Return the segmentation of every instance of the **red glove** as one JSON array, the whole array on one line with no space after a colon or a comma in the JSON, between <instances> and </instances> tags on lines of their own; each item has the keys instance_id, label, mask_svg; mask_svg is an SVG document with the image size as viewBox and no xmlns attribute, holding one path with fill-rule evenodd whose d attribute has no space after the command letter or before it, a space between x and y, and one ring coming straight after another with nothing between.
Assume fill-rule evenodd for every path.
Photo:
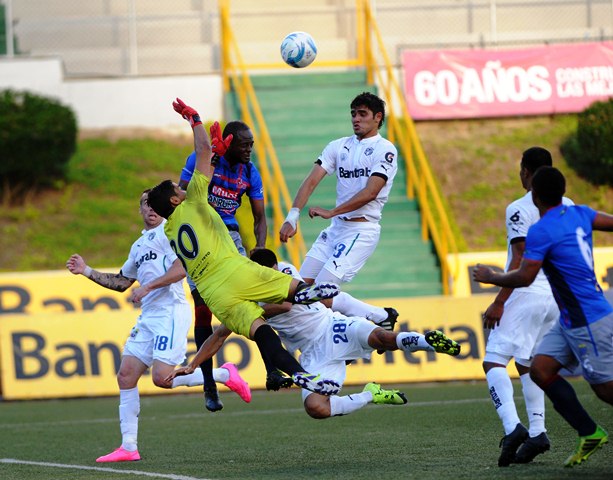
<instances>
[{"instance_id":1,"label":"red glove","mask_svg":"<svg viewBox=\"0 0 613 480\"><path fill-rule=\"evenodd\" d=\"M177 98L173 105L174 110L190 123L190 126L193 128L198 125L202 124L200 117L197 111L193 108L188 106L181 100Z\"/></svg>"},{"instance_id":2,"label":"red glove","mask_svg":"<svg viewBox=\"0 0 613 480\"><path fill-rule=\"evenodd\" d=\"M211 125L210 130L211 145L213 153L218 156L222 156L225 154L231 143L233 138L232 134L228 135L225 139L222 138L222 134L220 126L217 121Z\"/></svg>"}]
</instances>

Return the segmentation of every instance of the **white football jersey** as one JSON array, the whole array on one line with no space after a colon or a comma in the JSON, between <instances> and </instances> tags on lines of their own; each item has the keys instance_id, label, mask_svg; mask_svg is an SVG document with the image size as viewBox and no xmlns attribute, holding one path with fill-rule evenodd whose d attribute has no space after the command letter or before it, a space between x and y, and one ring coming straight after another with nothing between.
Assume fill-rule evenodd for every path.
<instances>
[{"instance_id":1,"label":"white football jersey","mask_svg":"<svg viewBox=\"0 0 613 480\"><path fill-rule=\"evenodd\" d=\"M309 305L294 304L289 312L283 313L267 319L267 323L274 329L275 329L288 351L293 352L297 350L304 351L305 347L311 344L326 331L326 325L332 320L333 312L318 301ZM279 262L279 271L292 276L297 279L302 280L296 268L291 264L283 262ZM335 316L341 316L340 314L334 313Z\"/></svg>"},{"instance_id":2,"label":"white football jersey","mask_svg":"<svg viewBox=\"0 0 613 480\"><path fill-rule=\"evenodd\" d=\"M508 271L509 265L512 255L512 251L511 246L514 239L520 238L525 240L529 228L540 219L539 211L533 202L532 198L532 194L529 190L524 196L516 200L507 206L506 213L507 243L508 248L507 257L507 262L504 271ZM528 291L538 293L547 293L551 294L551 287L542 269L537 275L533 283L530 286L514 289L520 291ZM566 205L571 205L575 204L569 199L563 196L562 203Z\"/></svg>"},{"instance_id":3,"label":"white football jersey","mask_svg":"<svg viewBox=\"0 0 613 480\"><path fill-rule=\"evenodd\" d=\"M136 279L142 285L163 275L178 258L172 249L164 232L165 219L161 224L150 230L143 230L142 235L132 246L128 258L120 270L125 277ZM179 281L171 285L154 290L144 297L142 301L142 309L144 313L149 309L161 306L171 305L177 301L187 302L183 287L183 282Z\"/></svg>"},{"instance_id":4,"label":"white football jersey","mask_svg":"<svg viewBox=\"0 0 613 480\"><path fill-rule=\"evenodd\" d=\"M348 137L343 137L329 143L318 158L328 175L337 174L337 198L336 205L344 203L365 187L369 177L375 174L381 176L386 179L386 183L375 199L358 209L342 215L349 218L364 217L371 221L376 222L380 220L383 207L388 199L397 170L397 150L391 142L379 134L359 141L355 135Z\"/></svg>"}]
</instances>

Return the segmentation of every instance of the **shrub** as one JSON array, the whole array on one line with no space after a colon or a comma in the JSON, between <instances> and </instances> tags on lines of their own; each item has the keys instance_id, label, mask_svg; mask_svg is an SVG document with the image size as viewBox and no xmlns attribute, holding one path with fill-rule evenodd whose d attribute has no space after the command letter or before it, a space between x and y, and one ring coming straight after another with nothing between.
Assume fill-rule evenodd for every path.
<instances>
[{"instance_id":1,"label":"shrub","mask_svg":"<svg viewBox=\"0 0 613 480\"><path fill-rule=\"evenodd\" d=\"M576 133L568 137L561 146L561 150L569 165L576 170L578 174L598 185L613 185L613 97L605 101L595 102L578 115L578 123Z\"/></svg>"},{"instance_id":2,"label":"shrub","mask_svg":"<svg viewBox=\"0 0 613 480\"><path fill-rule=\"evenodd\" d=\"M0 92L0 166L0 190L4 202L18 203L24 192L35 191L42 187L53 185L56 180L64 178L68 162L76 147L77 128L76 117L71 109L54 100L31 93L8 90Z\"/></svg>"}]
</instances>

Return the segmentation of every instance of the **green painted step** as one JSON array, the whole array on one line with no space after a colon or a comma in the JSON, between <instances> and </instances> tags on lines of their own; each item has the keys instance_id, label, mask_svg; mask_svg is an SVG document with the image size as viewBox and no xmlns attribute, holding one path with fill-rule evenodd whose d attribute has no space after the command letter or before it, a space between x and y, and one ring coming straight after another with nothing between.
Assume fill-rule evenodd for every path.
<instances>
[{"instance_id":1,"label":"green painted step","mask_svg":"<svg viewBox=\"0 0 613 480\"><path fill-rule=\"evenodd\" d=\"M251 79L291 195L295 193L325 146L334 139L352 134L349 112L349 103L359 92L376 91L374 87L367 85L365 71L357 70L343 73L313 73L293 72L281 75L253 75ZM381 239L376 251L353 281L343 286L344 290L360 298L383 298L438 295L442 293L440 268L430 242L424 242L421 237L421 218L416 201L406 199L406 174L402 159L389 200L383 212ZM318 205L328 209L334 207L336 195L336 180L328 176L319 185L301 215L299 226L308 249L321 231L329 225L329 220L308 218L308 206ZM227 112L231 118L241 117L231 93L226 99Z\"/></svg>"}]
</instances>

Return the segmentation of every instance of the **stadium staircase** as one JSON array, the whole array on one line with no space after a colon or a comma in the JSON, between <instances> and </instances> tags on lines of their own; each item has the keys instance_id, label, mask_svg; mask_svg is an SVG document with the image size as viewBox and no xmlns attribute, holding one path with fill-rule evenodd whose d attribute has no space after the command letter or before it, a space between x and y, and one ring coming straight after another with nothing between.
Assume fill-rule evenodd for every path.
<instances>
[{"instance_id":1,"label":"stadium staircase","mask_svg":"<svg viewBox=\"0 0 613 480\"><path fill-rule=\"evenodd\" d=\"M304 73L296 71L289 74L267 75L252 75L251 79L292 198L319 154L329 141L350 134L349 103L354 96L363 91L374 91L375 87L367 85L364 71L332 73ZM407 200L405 163L399 158L399 168L389 200L383 212L381 240L375 252L354 280L345 286L345 290L360 298L384 298L435 295L442 295L441 272L431 242L422 241L420 215L416 200ZM335 201L335 177L326 177L316 190L307 205L333 208ZM299 224L308 249L319 233L330 222L322 219L310 219L304 209ZM236 96L231 91L226 98L226 109L228 120L241 117Z\"/></svg>"}]
</instances>

